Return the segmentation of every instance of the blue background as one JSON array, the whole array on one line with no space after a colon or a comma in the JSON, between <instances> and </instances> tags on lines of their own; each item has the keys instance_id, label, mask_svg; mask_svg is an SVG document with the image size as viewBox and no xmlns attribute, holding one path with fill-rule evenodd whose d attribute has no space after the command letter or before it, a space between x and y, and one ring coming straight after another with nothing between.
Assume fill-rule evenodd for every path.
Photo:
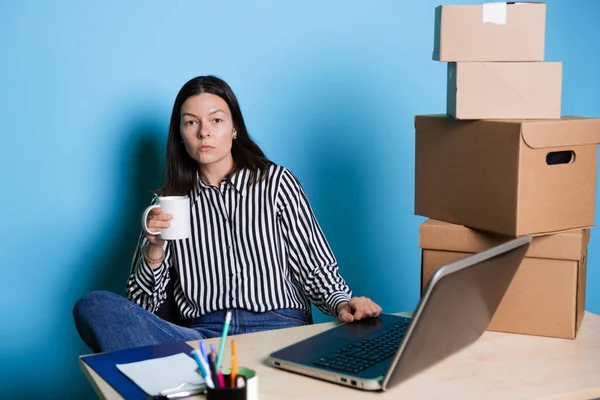
<instances>
[{"instance_id":1,"label":"blue background","mask_svg":"<svg viewBox=\"0 0 600 400\"><path fill-rule=\"evenodd\" d=\"M413 115L445 112L445 64L432 61L434 1L318 1L286 2L128 1L79 2L74 1L3 1L0 6L0 169L2 176L0 256L2 266L0 398L80 398L94 395L78 366L78 355L88 353L72 325L72 307L77 298L93 289L109 289L122 294L139 229L139 215L150 200L150 191L161 183L167 125L175 95L184 82L197 75L217 74L229 82L238 96L251 134L271 159L294 170L305 187L321 225L339 261L341 271L357 294L370 296L390 312L413 309L419 299L419 225L425 218L413 216L414 154ZM600 116L600 23L600 2L594 1L548 0L546 61L564 61L563 108L564 115ZM593 231L589 254L587 309L600 314L600 236Z\"/></svg>"}]
</instances>

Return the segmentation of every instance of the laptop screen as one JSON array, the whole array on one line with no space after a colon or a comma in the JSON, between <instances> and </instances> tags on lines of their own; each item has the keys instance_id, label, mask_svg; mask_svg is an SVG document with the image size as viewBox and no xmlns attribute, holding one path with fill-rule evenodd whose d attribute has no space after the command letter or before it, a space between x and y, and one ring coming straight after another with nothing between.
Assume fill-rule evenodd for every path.
<instances>
[{"instance_id":1,"label":"laptop screen","mask_svg":"<svg viewBox=\"0 0 600 400\"><path fill-rule=\"evenodd\" d=\"M514 276L529 246L532 237L526 236L509 242L442 267L433 276L421 300L413 318L413 322L399 350L401 355L390 367L383 383L383 388L390 387L436 363L477 340L487 328Z\"/></svg>"}]
</instances>

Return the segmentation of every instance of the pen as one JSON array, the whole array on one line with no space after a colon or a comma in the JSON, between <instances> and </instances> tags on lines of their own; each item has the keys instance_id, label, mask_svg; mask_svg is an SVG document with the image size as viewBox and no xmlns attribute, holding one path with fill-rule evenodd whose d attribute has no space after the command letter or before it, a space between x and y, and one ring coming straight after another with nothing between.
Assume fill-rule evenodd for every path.
<instances>
[{"instance_id":1,"label":"pen","mask_svg":"<svg viewBox=\"0 0 600 400\"><path fill-rule=\"evenodd\" d=\"M194 389L188 390L172 393L165 395L164 394L160 395L151 395L146 398L146 400L164 400L173 399L186 398L198 394L204 394L207 390L204 388L200 388L198 389Z\"/></svg>"},{"instance_id":2,"label":"pen","mask_svg":"<svg viewBox=\"0 0 600 400\"><path fill-rule=\"evenodd\" d=\"M236 342L234 339L232 342L232 347L231 368L231 387L234 388L236 387L237 364L237 347Z\"/></svg>"},{"instance_id":3,"label":"pen","mask_svg":"<svg viewBox=\"0 0 600 400\"><path fill-rule=\"evenodd\" d=\"M205 381L207 386L212 389L214 389L216 385L211 375L209 365L207 361L201 358L201 361L206 373Z\"/></svg>"},{"instance_id":4,"label":"pen","mask_svg":"<svg viewBox=\"0 0 600 400\"><path fill-rule=\"evenodd\" d=\"M199 369L204 379L207 386L211 389L215 387L208 364L198 352L197 350L193 350L192 355L199 367Z\"/></svg>"},{"instance_id":5,"label":"pen","mask_svg":"<svg viewBox=\"0 0 600 400\"><path fill-rule=\"evenodd\" d=\"M206 350L205 344L204 341L200 341L200 348L201 354L204 358L207 363L208 363L208 356Z\"/></svg>"},{"instance_id":6,"label":"pen","mask_svg":"<svg viewBox=\"0 0 600 400\"><path fill-rule=\"evenodd\" d=\"M224 376L221 370L219 369L217 373L218 377L219 385L221 388L226 388L224 377Z\"/></svg>"},{"instance_id":7,"label":"pen","mask_svg":"<svg viewBox=\"0 0 600 400\"><path fill-rule=\"evenodd\" d=\"M237 377L237 381L236 383L238 388L242 388L246 386L245 385L246 382L243 376L239 376Z\"/></svg>"},{"instance_id":8,"label":"pen","mask_svg":"<svg viewBox=\"0 0 600 400\"><path fill-rule=\"evenodd\" d=\"M218 354L216 364L216 369L219 370L221 365L222 356L230 324L231 320L231 311L227 311L223 328L222 334L219 351Z\"/></svg>"},{"instance_id":9,"label":"pen","mask_svg":"<svg viewBox=\"0 0 600 400\"><path fill-rule=\"evenodd\" d=\"M205 378L207 373L200 359L201 355L199 354L197 350L193 350L191 353L192 356L196 362L198 366L202 376Z\"/></svg>"},{"instance_id":10,"label":"pen","mask_svg":"<svg viewBox=\"0 0 600 400\"><path fill-rule=\"evenodd\" d=\"M214 384L215 388L220 387L216 368L216 355L214 351L213 350L210 354L209 361L209 369L212 380Z\"/></svg>"}]
</instances>

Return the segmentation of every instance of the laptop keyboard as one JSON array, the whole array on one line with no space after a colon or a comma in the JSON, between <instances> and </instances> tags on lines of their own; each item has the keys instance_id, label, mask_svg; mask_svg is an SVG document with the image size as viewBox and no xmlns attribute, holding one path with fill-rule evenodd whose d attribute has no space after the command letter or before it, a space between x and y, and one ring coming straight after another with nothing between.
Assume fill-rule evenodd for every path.
<instances>
[{"instance_id":1,"label":"laptop keyboard","mask_svg":"<svg viewBox=\"0 0 600 400\"><path fill-rule=\"evenodd\" d=\"M381 332L379 331L367 336L359 341L324 356L320 357L312 362L314 365L327 368L355 374L372 366L381 361L394 355L410 323L410 318L404 322L400 322Z\"/></svg>"}]
</instances>

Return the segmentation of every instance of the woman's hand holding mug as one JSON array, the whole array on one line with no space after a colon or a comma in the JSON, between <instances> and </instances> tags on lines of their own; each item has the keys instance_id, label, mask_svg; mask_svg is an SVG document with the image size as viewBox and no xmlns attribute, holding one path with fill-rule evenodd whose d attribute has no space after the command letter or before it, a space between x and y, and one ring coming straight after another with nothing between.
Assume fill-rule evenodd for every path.
<instances>
[{"instance_id":1,"label":"woman's hand holding mug","mask_svg":"<svg viewBox=\"0 0 600 400\"><path fill-rule=\"evenodd\" d=\"M156 207L149 210L145 223L144 228L144 235L151 244L162 249L162 248L166 239L162 239L159 234L153 234L148 232L160 232L165 229L170 227L170 223L169 221L173 219L173 214L164 213L160 207Z\"/></svg>"},{"instance_id":2,"label":"woman's hand holding mug","mask_svg":"<svg viewBox=\"0 0 600 400\"><path fill-rule=\"evenodd\" d=\"M165 258L164 247L166 240L177 240L186 239L191 236L190 209L190 204L188 196L167 196L158 198L157 203L150 206L145 210L142 216L142 224L145 236L149 243L142 251L144 258L151 268L155 269L161 266Z\"/></svg>"},{"instance_id":3,"label":"woman's hand holding mug","mask_svg":"<svg viewBox=\"0 0 600 400\"><path fill-rule=\"evenodd\" d=\"M189 196L165 196L163 197L158 197L157 203L150 206L144 211L142 218L142 223L145 237L153 244L162 246L165 240L177 240L190 238L191 234L190 213L191 213Z\"/></svg>"}]
</instances>

